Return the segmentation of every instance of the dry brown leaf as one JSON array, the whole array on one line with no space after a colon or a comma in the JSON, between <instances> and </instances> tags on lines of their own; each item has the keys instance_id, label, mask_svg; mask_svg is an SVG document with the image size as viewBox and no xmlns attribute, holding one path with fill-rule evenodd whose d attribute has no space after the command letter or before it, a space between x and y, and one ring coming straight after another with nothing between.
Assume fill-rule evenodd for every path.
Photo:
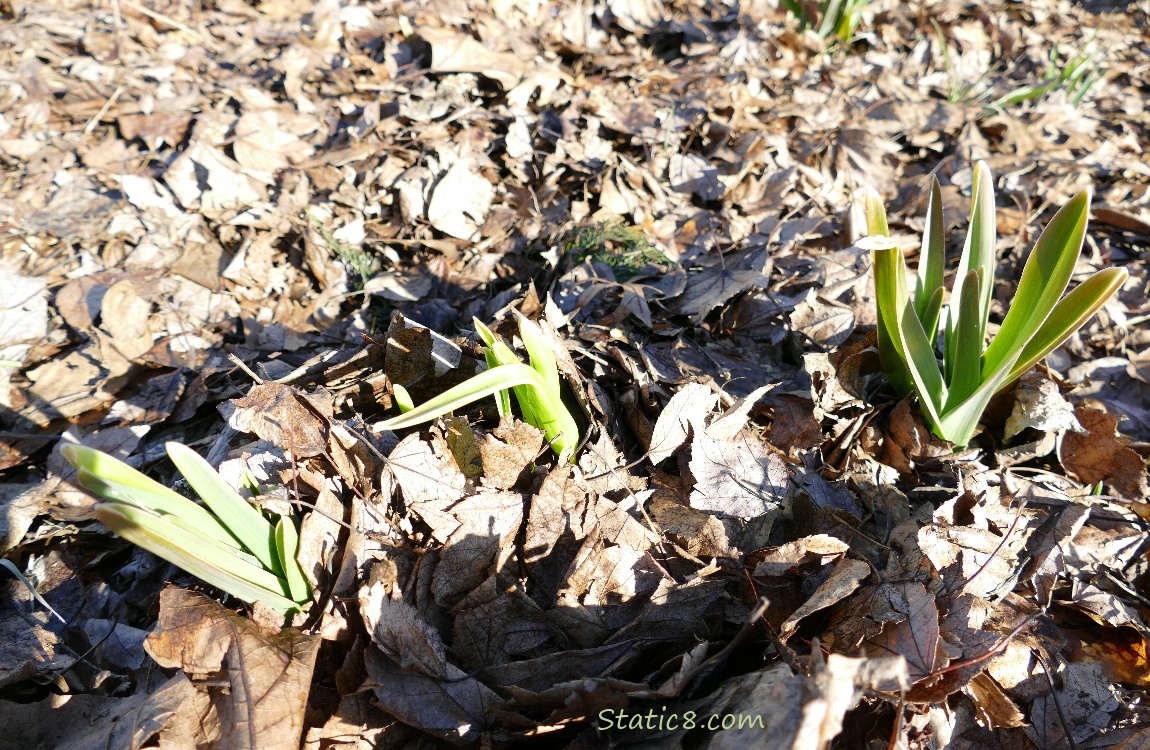
<instances>
[{"instance_id":1,"label":"dry brown leaf","mask_svg":"<svg viewBox=\"0 0 1150 750\"><path fill-rule=\"evenodd\" d=\"M469 160L453 161L445 172L434 184L427 202L427 220L437 229L452 237L467 240L476 239L478 229L484 223L495 196L495 190L489 181L477 173Z\"/></svg>"},{"instance_id":2,"label":"dry brown leaf","mask_svg":"<svg viewBox=\"0 0 1150 750\"><path fill-rule=\"evenodd\" d=\"M231 401L221 409L230 426L239 431L256 434L262 439L291 451L299 459L323 454L327 449L327 435L333 410L330 394L325 391L319 391L313 394L305 394L290 386L272 382L255 384L245 397Z\"/></svg>"},{"instance_id":3,"label":"dry brown leaf","mask_svg":"<svg viewBox=\"0 0 1150 750\"><path fill-rule=\"evenodd\" d=\"M890 600L899 619L886 625L879 636L870 640L870 644L878 649L880 654L902 655L906 660L910 679L912 683L932 677L939 665L939 612L934 599L920 583L906 583L894 587L898 594Z\"/></svg>"},{"instance_id":4,"label":"dry brown leaf","mask_svg":"<svg viewBox=\"0 0 1150 750\"><path fill-rule=\"evenodd\" d=\"M1073 408L1061 395L1056 384L1036 371L1032 370L1022 376L1015 391L1016 403L1006 423L1004 438L1008 440L1030 428L1043 433L1043 438L1036 450L1037 455L1045 455L1054 449L1056 439L1068 431L1082 429L1075 416Z\"/></svg>"},{"instance_id":5,"label":"dry brown leaf","mask_svg":"<svg viewBox=\"0 0 1150 750\"><path fill-rule=\"evenodd\" d=\"M153 690L144 689L124 698L83 694L79 695L52 696L33 703L0 702L0 724L6 729L2 742L4 748L52 748L56 750L85 750L95 743L105 746L136 750L144 745L167 726L193 699L195 688L183 674L176 674Z\"/></svg>"},{"instance_id":6,"label":"dry brown leaf","mask_svg":"<svg viewBox=\"0 0 1150 750\"><path fill-rule=\"evenodd\" d=\"M963 690L970 698L975 708L977 721L981 725L991 729L1002 727L1010 728L1023 726L1026 724L1024 716L1017 706L989 674L978 674Z\"/></svg>"},{"instance_id":7,"label":"dry brown leaf","mask_svg":"<svg viewBox=\"0 0 1150 750\"><path fill-rule=\"evenodd\" d=\"M194 208L208 217L217 218L228 212L258 204L265 200L263 186L245 174L241 166L211 146L193 137L191 144L168 168L164 175L165 181L182 205L188 209Z\"/></svg>"},{"instance_id":8,"label":"dry brown leaf","mask_svg":"<svg viewBox=\"0 0 1150 750\"><path fill-rule=\"evenodd\" d=\"M691 507L704 511L737 518L755 518L780 511L789 480L789 472L779 455L746 429L734 439L715 439L705 430L695 434L691 444L690 469L695 481L690 500Z\"/></svg>"},{"instance_id":9,"label":"dry brown leaf","mask_svg":"<svg viewBox=\"0 0 1150 750\"><path fill-rule=\"evenodd\" d=\"M718 395L710 388L701 384L689 383L676 392L661 412L652 432L648 456L652 464L659 464L686 443L692 429L698 429L703 425L706 418L718 403Z\"/></svg>"},{"instance_id":10,"label":"dry brown leaf","mask_svg":"<svg viewBox=\"0 0 1150 750\"><path fill-rule=\"evenodd\" d=\"M753 576L780 576L797 572L798 568L812 564L820 567L843 557L849 551L850 546L837 538L823 534L820 534L801 538L777 547L753 553L750 559L755 562Z\"/></svg>"},{"instance_id":11,"label":"dry brown leaf","mask_svg":"<svg viewBox=\"0 0 1150 750\"><path fill-rule=\"evenodd\" d=\"M1032 703L1029 714L1030 724L1024 731L1040 750L1055 750L1060 747L1067 747L1070 737L1076 746L1081 747L1090 739L1111 729L1114 715L1121 710L1122 705L1116 688L1103 677L1101 664L1095 662L1067 663L1061 671L1061 686L1045 693Z\"/></svg>"},{"instance_id":12,"label":"dry brown leaf","mask_svg":"<svg viewBox=\"0 0 1150 750\"><path fill-rule=\"evenodd\" d=\"M785 447L790 455L797 451L809 450L820 445L825 439L821 428L813 413L813 404L810 400L793 395L783 394L774 399L774 417L770 425L769 438L771 443L780 447Z\"/></svg>"},{"instance_id":13,"label":"dry brown leaf","mask_svg":"<svg viewBox=\"0 0 1150 750\"><path fill-rule=\"evenodd\" d=\"M1080 662L1089 661L1101 663L1107 678L1114 682L1140 686L1145 688L1150 686L1150 642L1145 635L1133 627L1094 629L1076 645L1074 660Z\"/></svg>"},{"instance_id":14,"label":"dry brown leaf","mask_svg":"<svg viewBox=\"0 0 1150 750\"><path fill-rule=\"evenodd\" d=\"M495 490L483 490L446 506L436 500L410 504L410 509L432 527L432 536L444 545L432 581L432 592L437 603L449 609L496 570L502 569L514 551L513 539L520 527L523 511L523 496L517 493Z\"/></svg>"},{"instance_id":15,"label":"dry brown leaf","mask_svg":"<svg viewBox=\"0 0 1150 750\"><path fill-rule=\"evenodd\" d=\"M689 553L698 557L731 556L734 551L732 547L723 523L713 515L699 511L668 498L656 494L646 505L646 509L658 527L667 538Z\"/></svg>"},{"instance_id":16,"label":"dry brown leaf","mask_svg":"<svg viewBox=\"0 0 1150 750\"><path fill-rule=\"evenodd\" d=\"M500 702L498 697L481 683L449 662L439 633L425 621L413 607L388 594L382 584L364 587L360 593L360 608L375 647L366 650L367 675L375 682L374 693L382 708L403 722L458 745L470 745L489 723L489 710Z\"/></svg>"},{"instance_id":17,"label":"dry brown leaf","mask_svg":"<svg viewBox=\"0 0 1150 750\"><path fill-rule=\"evenodd\" d=\"M802 619L815 612L831 606L851 595L862 581L871 574L871 566L864 561L843 558L835 567L830 576L799 609L792 613L782 625L779 631L780 638L785 640L793 634Z\"/></svg>"},{"instance_id":18,"label":"dry brown leaf","mask_svg":"<svg viewBox=\"0 0 1150 750\"><path fill-rule=\"evenodd\" d=\"M32 345L40 342L48 334L47 286L43 279L25 276L6 263L0 263L0 360L23 362ZM0 406L8 408L12 404L9 393L10 366L0 366Z\"/></svg>"},{"instance_id":19,"label":"dry brown leaf","mask_svg":"<svg viewBox=\"0 0 1150 750\"><path fill-rule=\"evenodd\" d=\"M204 730L219 732L218 746L233 748L295 747L299 745L304 723L304 713L320 639L289 628L270 633L261 632L251 620L235 614L201 594L169 586L160 593L160 622L144 643L146 651L164 667L181 669L195 680L222 672L228 689L208 688L212 707L203 721Z\"/></svg>"},{"instance_id":20,"label":"dry brown leaf","mask_svg":"<svg viewBox=\"0 0 1150 750\"><path fill-rule=\"evenodd\" d=\"M67 667L67 656L57 653L58 637L43 626L48 621L48 614L33 614L27 618L13 614L0 621L0 688L26 680L43 672Z\"/></svg>"},{"instance_id":21,"label":"dry brown leaf","mask_svg":"<svg viewBox=\"0 0 1150 750\"><path fill-rule=\"evenodd\" d=\"M789 317L792 330L804 339L804 348L811 345L824 350L836 347L850 337L855 327L855 315L851 309L842 305L824 300L815 290L811 290L804 299L800 300Z\"/></svg>"},{"instance_id":22,"label":"dry brown leaf","mask_svg":"<svg viewBox=\"0 0 1150 750\"><path fill-rule=\"evenodd\" d=\"M1102 481L1117 494L1131 500L1145 498L1149 493L1146 466L1142 457L1128 447L1128 443L1117 431L1118 418L1103 411L1080 405L1075 408L1075 415L1086 433L1067 433L1059 448L1059 459L1063 467L1085 483L1092 485Z\"/></svg>"}]
</instances>

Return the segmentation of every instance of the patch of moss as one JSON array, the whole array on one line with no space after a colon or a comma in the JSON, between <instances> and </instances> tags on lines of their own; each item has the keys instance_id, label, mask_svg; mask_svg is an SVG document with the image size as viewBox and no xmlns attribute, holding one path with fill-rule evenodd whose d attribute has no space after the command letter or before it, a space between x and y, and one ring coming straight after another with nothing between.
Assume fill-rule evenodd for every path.
<instances>
[{"instance_id":1,"label":"patch of moss","mask_svg":"<svg viewBox=\"0 0 1150 750\"><path fill-rule=\"evenodd\" d=\"M612 269L618 281L627 281L651 264L666 264L671 262L642 232L638 227L628 225L621 221L608 221L574 228L563 240L563 251L573 254L578 263L590 259L604 263Z\"/></svg>"}]
</instances>

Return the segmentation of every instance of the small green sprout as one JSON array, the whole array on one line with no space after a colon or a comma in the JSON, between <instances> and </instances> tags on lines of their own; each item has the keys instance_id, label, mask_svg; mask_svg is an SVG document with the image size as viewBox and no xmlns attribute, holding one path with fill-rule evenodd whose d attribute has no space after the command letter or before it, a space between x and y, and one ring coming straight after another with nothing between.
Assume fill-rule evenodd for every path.
<instances>
[{"instance_id":1,"label":"small green sprout","mask_svg":"<svg viewBox=\"0 0 1150 750\"><path fill-rule=\"evenodd\" d=\"M293 520L283 517L274 525L227 484L203 458L183 444L172 442L165 444L169 457L208 507L204 508L104 452L80 445L64 445L60 451L78 472L78 481L83 487L106 501L95 506L96 519L120 536L218 588L249 603L259 601L284 614L298 611L310 598L310 585L297 559L300 539Z\"/></svg>"},{"instance_id":2,"label":"small green sprout","mask_svg":"<svg viewBox=\"0 0 1150 750\"><path fill-rule=\"evenodd\" d=\"M1129 274L1123 267L1099 270L1063 298L1084 242L1090 203L1090 190L1082 191L1056 214L1038 239L1027 261L1007 315L988 346L986 340L995 269L996 222L992 177L986 165L980 161L974 168L970 221L945 320L941 372L938 366L935 347L943 298L944 249L941 193L937 180L932 182L914 295L909 294L903 253L889 237L885 212L880 198L871 191L864 204L869 235L859 245L872 251L875 275L880 360L890 382L900 395L917 394L924 419L935 435L964 447L970 440L992 395L1007 386L1076 332L1125 282Z\"/></svg>"},{"instance_id":3,"label":"small green sprout","mask_svg":"<svg viewBox=\"0 0 1150 750\"><path fill-rule=\"evenodd\" d=\"M817 3L812 0L779 0L783 6L803 22L804 27L814 29L819 36L824 39L834 36L844 43L850 43L861 20L862 13L872 0L821 0Z\"/></svg>"},{"instance_id":4,"label":"small green sprout","mask_svg":"<svg viewBox=\"0 0 1150 750\"><path fill-rule=\"evenodd\" d=\"M525 421L543 431L553 450L563 460L573 461L579 438L578 426L562 400L557 363L549 342L538 325L519 315L519 333L529 357L530 366L525 364L481 322L474 320L475 327L486 345L484 351L489 368L414 409L410 397L401 385L394 386L397 403L403 413L381 424L381 428L393 430L422 424L488 396L495 396L500 416L511 414L509 389L513 391Z\"/></svg>"},{"instance_id":5,"label":"small green sprout","mask_svg":"<svg viewBox=\"0 0 1150 750\"><path fill-rule=\"evenodd\" d=\"M990 110L999 110L1061 90L1065 92L1068 100L1075 106L1080 105L1094 85L1104 76L1106 69L1094 56L1084 50L1063 62L1056 48L1052 48L1042 82L1017 87L988 105Z\"/></svg>"}]
</instances>

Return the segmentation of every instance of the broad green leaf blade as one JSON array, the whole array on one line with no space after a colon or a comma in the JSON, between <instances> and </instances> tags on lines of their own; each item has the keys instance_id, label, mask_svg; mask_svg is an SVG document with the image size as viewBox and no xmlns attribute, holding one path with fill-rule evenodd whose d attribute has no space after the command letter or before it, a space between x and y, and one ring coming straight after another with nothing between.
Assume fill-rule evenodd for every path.
<instances>
[{"instance_id":1,"label":"broad green leaf blade","mask_svg":"<svg viewBox=\"0 0 1150 750\"><path fill-rule=\"evenodd\" d=\"M926 227L921 246L917 271L915 295L915 309L933 345L937 335L938 312L934 314L932 323L931 307L937 293L943 289L945 265L945 245L941 190L937 178L932 176L926 218ZM940 307L942 299L939 295L938 302Z\"/></svg>"},{"instance_id":2,"label":"broad green leaf blade","mask_svg":"<svg viewBox=\"0 0 1150 750\"><path fill-rule=\"evenodd\" d=\"M903 358L892 338L897 335L897 324L894 319L886 320L883 314L883 306L879 305L877 309L877 336L881 365L897 395L905 396L914 391L914 382ZM889 237L889 227L884 205L880 195L872 188L867 188L864 201L864 212L868 237L858 244L862 247L869 247L866 241L871 237ZM893 281L887 281L887 286L893 289ZM876 267L876 286L878 271Z\"/></svg>"},{"instance_id":3,"label":"broad green leaf blade","mask_svg":"<svg viewBox=\"0 0 1150 750\"><path fill-rule=\"evenodd\" d=\"M944 289L940 285L928 301L924 315L921 319L924 330L928 334L928 339L932 349L935 347L939 326L942 305L944 293Z\"/></svg>"},{"instance_id":4,"label":"broad green leaf blade","mask_svg":"<svg viewBox=\"0 0 1150 750\"><path fill-rule=\"evenodd\" d=\"M819 20L819 27L817 32L821 37L826 38L830 36L835 30L838 18L841 12L841 6L844 0L824 0L821 10L821 16Z\"/></svg>"},{"instance_id":5,"label":"broad green leaf blade","mask_svg":"<svg viewBox=\"0 0 1150 750\"><path fill-rule=\"evenodd\" d=\"M1090 190L1084 190L1058 211L1039 238L1024 267L1015 296L1001 327L986 351L983 362L983 378L986 379L1009 362L1017 361L1017 355L1041 327L1065 290L1079 256L1086 232L1090 199Z\"/></svg>"},{"instance_id":6,"label":"broad green leaf blade","mask_svg":"<svg viewBox=\"0 0 1150 750\"><path fill-rule=\"evenodd\" d=\"M880 196L873 188L868 188L865 195L864 208L864 213L866 221L867 232L868 236L878 236L889 237L889 228L884 205Z\"/></svg>"},{"instance_id":7,"label":"broad green leaf blade","mask_svg":"<svg viewBox=\"0 0 1150 750\"><path fill-rule=\"evenodd\" d=\"M561 457L570 450L569 459L574 461L574 451L579 441L578 427L573 417L559 396L552 397L527 386L522 386L515 389L516 397L527 421L534 426L543 430L554 452Z\"/></svg>"},{"instance_id":8,"label":"broad green leaf blade","mask_svg":"<svg viewBox=\"0 0 1150 750\"><path fill-rule=\"evenodd\" d=\"M125 487L143 490L154 496L164 496L176 503L191 502L171 489L151 479L122 461L104 452L82 445L65 445L60 448L61 453L74 468L86 470L92 475Z\"/></svg>"},{"instance_id":9,"label":"broad green leaf blade","mask_svg":"<svg viewBox=\"0 0 1150 750\"><path fill-rule=\"evenodd\" d=\"M268 570L278 574L282 572L276 550L274 527L261 513L246 501L195 451L181 443L169 442L165 446L170 458L196 492L219 520Z\"/></svg>"},{"instance_id":10,"label":"broad green leaf blade","mask_svg":"<svg viewBox=\"0 0 1150 750\"><path fill-rule=\"evenodd\" d=\"M477 319L473 318L473 322L478 332L492 354L491 355L499 365L522 364L520 358L489 329L481 322Z\"/></svg>"},{"instance_id":11,"label":"broad green leaf blade","mask_svg":"<svg viewBox=\"0 0 1150 750\"><path fill-rule=\"evenodd\" d=\"M948 384L948 397L944 411L957 405L974 393L980 384L982 344L979 327L978 312L980 284L980 274L972 269L968 274L962 286L962 298L959 305L959 313L954 352L955 360L948 369L952 374Z\"/></svg>"},{"instance_id":12,"label":"broad green leaf blade","mask_svg":"<svg viewBox=\"0 0 1150 750\"><path fill-rule=\"evenodd\" d=\"M894 342L893 338L897 325L897 321L893 319L889 321L885 319L880 306L880 311L877 317L877 335L881 366L895 392L900 396L905 396L914 392L915 384L902 354Z\"/></svg>"},{"instance_id":13,"label":"broad green leaf blade","mask_svg":"<svg viewBox=\"0 0 1150 750\"><path fill-rule=\"evenodd\" d=\"M414 408L414 404L408 391L401 385L397 384L393 384L392 389L395 402L397 407L402 412L410 411Z\"/></svg>"},{"instance_id":14,"label":"broad green leaf blade","mask_svg":"<svg viewBox=\"0 0 1150 750\"><path fill-rule=\"evenodd\" d=\"M560 379L555 355L551 343L537 324L524 316L517 313L520 335L529 357L529 364L540 374L547 386L548 392L551 398L560 399Z\"/></svg>"},{"instance_id":15,"label":"broad green leaf blade","mask_svg":"<svg viewBox=\"0 0 1150 750\"><path fill-rule=\"evenodd\" d=\"M1039 97L1052 90L1058 85L1058 79L1039 84L1033 84L1016 88L997 99L988 106L992 109L1002 109L1029 100Z\"/></svg>"},{"instance_id":16,"label":"broad green leaf blade","mask_svg":"<svg viewBox=\"0 0 1150 750\"><path fill-rule=\"evenodd\" d=\"M508 388L514 389L526 421L543 430L553 449L559 455L577 446L579 437L578 429L574 419L561 401L549 398L542 376L529 366L520 362L499 366L480 373L411 411L381 423L381 428L394 430L423 423Z\"/></svg>"},{"instance_id":17,"label":"broad green leaf blade","mask_svg":"<svg viewBox=\"0 0 1150 750\"><path fill-rule=\"evenodd\" d=\"M267 571L238 559L216 554L212 548L203 545L203 539L166 521L163 517L135 507L115 503L99 504L94 512L99 521L118 535L214 586L247 602L262 601L278 611L285 613L298 610L299 606L284 595L286 591L282 581Z\"/></svg>"},{"instance_id":18,"label":"broad green leaf blade","mask_svg":"<svg viewBox=\"0 0 1150 750\"><path fill-rule=\"evenodd\" d=\"M895 340L899 338L897 317L893 312L898 306L898 300L888 296L897 294L898 284L893 274L902 273L900 264L893 263L893 259L883 256L884 262L880 263L879 252L888 249L897 249L896 245L883 235L874 235L858 241L858 247L871 250L876 292L877 335L882 368L892 386L900 396L906 396L915 391L915 384L907 365L905 355Z\"/></svg>"},{"instance_id":19,"label":"broad green leaf blade","mask_svg":"<svg viewBox=\"0 0 1150 750\"><path fill-rule=\"evenodd\" d=\"M188 499L178 495L174 498L135 487L129 487L96 475L84 468L80 468L77 474L77 479L84 488L96 495L107 500L135 505L153 512L182 518L192 524L205 530L205 534L213 535L222 543L236 549L241 547L240 543L222 528L217 519L205 509ZM218 529L220 533L215 533L212 529Z\"/></svg>"},{"instance_id":20,"label":"broad green leaf blade","mask_svg":"<svg viewBox=\"0 0 1150 750\"><path fill-rule=\"evenodd\" d=\"M961 448L968 444L992 396L1005 385L1010 368L1006 366L995 372L989 380L985 380L971 396L945 413L940 421L938 435L954 443Z\"/></svg>"},{"instance_id":21,"label":"broad green leaf blade","mask_svg":"<svg viewBox=\"0 0 1150 750\"><path fill-rule=\"evenodd\" d=\"M501 390L495 394L497 410L501 418L512 415L511 409L510 392L507 390ZM490 347L485 347L483 351L488 368L491 369L499 366L499 363Z\"/></svg>"},{"instance_id":22,"label":"broad green leaf blade","mask_svg":"<svg viewBox=\"0 0 1150 750\"><path fill-rule=\"evenodd\" d=\"M1003 385L1008 385L1068 339L1071 335L1085 324L1106 301L1122 287L1129 275L1125 268L1109 268L1097 272L1069 293L1057 304L1039 330L1027 344Z\"/></svg>"},{"instance_id":23,"label":"broad green leaf blade","mask_svg":"<svg viewBox=\"0 0 1150 750\"><path fill-rule=\"evenodd\" d=\"M545 387L539 374L527 365L520 362L513 364L506 364L481 372L410 411L380 423L381 428L393 430L409 427L428 422L454 410L468 405L478 400L515 386L531 385L543 391Z\"/></svg>"},{"instance_id":24,"label":"broad green leaf blade","mask_svg":"<svg viewBox=\"0 0 1150 750\"><path fill-rule=\"evenodd\" d=\"M151 497L145 490L129 488L90 475L82 468L77 475L81 484L90 491L110 501L140 508L163 516L168 521L197 535L226 555L238 555L259 566L259 561L247 552L218 519L202 507L185 498L183 504L177 504L166 498Z\"/></svg>"},{"instance_id":25,"label":"broad green leaf blade","mask_svg":"<svg viewBox=\"0 0 1150 750\"><path fill-rule=\"evenodd\" d=\"M983 287L980 292L978 308L981 338L984 342L995 275L996 253L996 220L993 181L989 168L981 161L974 166L972 200L969 227L951 295L951 308L947 320L944 363L946 363L946 378L951 379L953 375L949 368L954 358L953 348L957 339L955 335L959 320L959 312L957 306L962 299L962 286L969 272L981 270Z\"/></svg>"},{"instance_id":26,"label":"broad green leaf blade","mask_svg":"<svg viewBox=\"0 0 1150 750\"><path fill-rule=\"evenodd\" d=\"M876 296L882 319L891 323L891 338L896 350L908 369L927 417L934 423L938 423L942 404L946 403L947 389L939 371L933 350L915 312L906 288L905 267L901 251L891 243L873 249L876 286Z\"/></svg>"},{"instance_id":27,"label":"broad green leaf blade","mask_svg":"<svg viewBox=\"0 0 1150 750\"><path fill-rule=\"evenodd\" d=\"M277 550L289 597L296 602L305 602L310 598L311 590L308 580L297 558L299 553L300 539L293 520L282 515L275 529Z\"/></svg>"},{"instance_id":28,"label":"broad green leaf blade","mask_svg":"<svg viewBox=\"0 0 1150 750\"><path fill-rule=\"evenodd\" d=\"M496 340L494 333L484 324L477 318L473 317L473 324L484 343L485 347L491 347Z\"/></svg>"}]
</instances>

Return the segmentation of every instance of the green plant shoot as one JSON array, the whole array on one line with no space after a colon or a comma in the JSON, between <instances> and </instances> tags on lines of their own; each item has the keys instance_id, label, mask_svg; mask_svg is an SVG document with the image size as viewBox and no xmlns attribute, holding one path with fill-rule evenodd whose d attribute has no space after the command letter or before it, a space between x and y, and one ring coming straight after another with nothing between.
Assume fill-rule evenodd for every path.
<instances>
[{"instance_id":1,"label":"green plant shoot","mask_svg":"<svg viewBox=\"0 0 1150 750\"><path fill-rule=\"evenodd\" d=\"M890 383L900 395L916 394L925 420L935 435L964 447L969 442L992 395L1008 385L1076 332L1125 282L1129 273L1123 268L1107 268L1095 273L1063 297L1085 239L1090 200L1089 189L1078 194L1052 218L1028 257L1014 298L996 336L986 345L996 260L996 227L993 183L989 169L981 161L975 166L969 227L946 312L942 345L942 369L937 364L936 345L943 295L944 248L941 194L937 180L932 178L926 225L913 297L910 293L902 251L890 238L881 198L870 191L864 208L869 235L859 245L873 252L880 358Z\"/></svg>"},{"instance_id":2,"label":"green plant shoot","mask_svg":"<svg viewBox=\"0 0 1150 750\"><path fill-rule=\"evenodd\" d=\"M824 39L834 36L844 43L851 41L860 22L863 12L872 0L821 0L817 3L812 0L780 0L782 6L803 22L804 27L814 29L818 35Z\"/></svg>"},{"instance_id":3,"label":"green plant shoot","mask_svg":"<svg viewBox=\"0 0 1150 750\"><path fill-rule=\"evenodd\" d=\"M395 386L396 399L403 413L382 423L381 427L393 430L422 424L488 396L494 396L501 416L511 414L509 391L513 393L526 422L543 431L553 450L563 460L573 461L579 438L578 426L562 400L558 367L549 343L538 325L519 315L519 332L530 361L530 366L522 362L515 353L481 322L475 319L474 324L485 344L484 352L488 369L417 407L404 409L411 406L410 398L403 386Z\"/></svg>"},{"instance_id":4,"label":"green plant shoot","mask_svg":"<svg viewBox=\"0 0 1150 750\"><path fill-rule=\"evenodd\" d=\"M300 539L293 520L284 516L274 525L230 487L202 457L183 444L171 442L165 444L169 457L208 507L203 507L151 479L116 458L87 446L65 445L60 451L78 472L78 481L83 487L106 501L95 506L96 519L120 536L247 603L259 601L284 614L298 611L310 598L310 585L297 559Z\"/></svg>"}]
</instances>

